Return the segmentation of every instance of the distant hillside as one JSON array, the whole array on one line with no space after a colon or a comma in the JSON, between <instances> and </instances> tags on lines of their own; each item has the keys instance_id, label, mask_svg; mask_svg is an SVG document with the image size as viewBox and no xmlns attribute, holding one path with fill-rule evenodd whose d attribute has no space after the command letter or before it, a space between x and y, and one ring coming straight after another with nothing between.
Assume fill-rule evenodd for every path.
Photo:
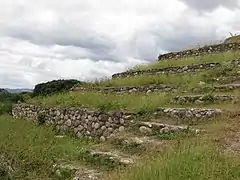
<instances>
[{"instance_id":1,"label":"distant hillside","mask_svg":"<svg viewBox=\"0 0 240 180\"><path fill-rule=\"evenodd\" d=\"M11 93L16 93L29 92L34 92L32 91L34 90L25 88L21 89L12 89L6 88L8 89L4 89Z\"/></svg>"}]
</instances>

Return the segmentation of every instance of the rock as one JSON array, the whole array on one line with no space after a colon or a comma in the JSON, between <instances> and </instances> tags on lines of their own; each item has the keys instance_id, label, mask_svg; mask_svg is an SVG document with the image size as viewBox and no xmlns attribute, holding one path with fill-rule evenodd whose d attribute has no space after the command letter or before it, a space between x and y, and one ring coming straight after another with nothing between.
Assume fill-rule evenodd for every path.
<instances>
[{"instance_id":1,"label":"rock","mask_svg":"<svg viewBox=\"0 0 240 180\"><path fill-rule=\"evenodd\" d=\"M99 129L100 127L99 123L95 123L94 128L95 129Z\"/></svg>"},{"instance_id":2,"label":"rock","mask_svg":"<svg viewBox=\"0 0 240 180\"><path fill-rule=\"evenodd\" d=\"M152 133L152 129L144 126L141 126L139 129L140 132L144 134L151 134Z\"/></svg>"},{"instance_id":3,"label":"rock","mask_svg":"<svg viewBox=\"0 0 240 180\"><path fill-rule=\"evenodd\" d=\"M78 131L77 136L78 138L82 138L83 136L80 131L79 133Z\"/></svg>"},{"instance_id":4,"label":"rock","mask_svg":"<svg viewBox=\"0 0 240 180\"><path fill-rule=\"evenodd\" d=\"M106 142L106 138L103 136L101 136L100 139L100 141L104 142L105 140Z\"/></svg>"},{"instance_id":5,"label":"rock","mask_svg":"<svg viewBox=\"0 0 240 180\"><path fill-rule=\"evenodd\" d=\"M200 81L199 84L201 86L205 85L207 83Z\"/></svg>"},{"instance_id":6,"label":"rock","mask_svg":"<svg viewBox=\"0 0 240 180\"><path fill-rule=\"evenodd\" d=\"M123 125L125 121L123 121L125 120L121 118L120 120L120 124Z\"/></svg>"},{"instance_id":7,"label":"rock","mask_svg":"<svg viewBox=\"0 0 240 180\"><path fill-rule=\"evenodd\" d=\"M123 132L125 130L124 126L120 126L119 128L119 132Z\"/></svg>"},{"instance_id":8,"label":"rock","mask_svg":"<svg viewBox=\"0 0 240 180\"><path fill-rule=\"evenodd\" d=\"M70 127L72 123L70 119L69 118L66 122L66 124L69 128Z\"/></svg>"}]
</instances>

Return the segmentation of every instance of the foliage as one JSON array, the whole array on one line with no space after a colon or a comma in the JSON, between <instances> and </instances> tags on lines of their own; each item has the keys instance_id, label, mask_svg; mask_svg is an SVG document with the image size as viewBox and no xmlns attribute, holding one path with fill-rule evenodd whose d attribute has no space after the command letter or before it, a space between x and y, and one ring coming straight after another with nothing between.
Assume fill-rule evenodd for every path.
<instances>
[{"instance_id":1,"label":"foliage","mask_svg":"<svg viewBox=\"0 0 240 180\"><path fill-rule=\"evenodd\" d=\"M8 116L0 116L0 174L0 180L7 176L8 172L6 166L2 166L1 155L4 155L4 162L9 160L9 164L13 170L11 173L12 179L31 180L54 179L53 168L54 164L64 163L68 163L72 161L78 161L80 155L79 150L92 142L81 139L77 139L72 137L55 138L55 132L49 127L37 126L33 123L20 119L16 120Z\"/></svg>"},{"instance_id":2,"label":"foliage","mask_svg":"<svg viewBox=\"0 0 240 180\"><path fill-rule=\"evenodd\" d=\"M45 121L46 115L43 113L45 112L38 112L37 115L37 119L38 125L43 125L44 124L46 120Z\"/></svg>"},{"instance_id":3,"label":"foliage","mask_svg":"<svg viewBox=\"0 0 240 180\"><path fill-rule=\"evenodd\" d=\"M11 93L5 90L0 90L0 115L6 113L10 114L12 110L12 104L17 102L19 101L23 101L23 96L20 94L15 93Z\"/></svg>"},{"instance_id":4,"label":"foliage","mask_svg":"<svg viewBox=\"0 0 240 180\"><path fill-rule=\"evenodd\" d=\"M36 85L33 92L33 96L45 95L49 95L51 94L60 92L65 91L71 89L74 85L78 84L82 84L84 83L73 79L65 80L59 79L61 80L57 80L49 81L45 83L41 83Z\"/></svg>"},{"instance_id":5,"label":"foliage","mask_svg":"<svg viewBox=\"0 0 240 180\"><path fill-rule=\"evenodd\" d=\"M212 146L210 142L204 142L199 143L199 141L187 143L187 141L182 144L180 141L180 144L172 150L168 151L164 153L157 154L153 157L149 157L148 160L144 161L136 167L130 169L120 178L123 180L182 180L189 179L201 180L205 179L214 180L225 180L229 179L240 180L240 170L239 172L240 165L238 161L232 157L223 154L218 150Z\"/></svg>"}]
</instances>

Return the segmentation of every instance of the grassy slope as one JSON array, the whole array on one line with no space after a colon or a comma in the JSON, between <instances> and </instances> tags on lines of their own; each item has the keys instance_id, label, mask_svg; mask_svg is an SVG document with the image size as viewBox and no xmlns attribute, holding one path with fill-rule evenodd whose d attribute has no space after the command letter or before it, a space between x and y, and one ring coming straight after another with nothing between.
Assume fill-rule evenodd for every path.
<instances>
[{"instance_id":1,"label":"grassy slope","mask_svg":"<svg viewBox=\"0 0 240 180\"><path fill-rule=\"evenodd\" d=\"M111 84L112 86L125 85L138 85L160 83L167 84L165 83L171 84L178 87L177 92L155 93L151 93L147 95L142 93L122 94L113 94L109 93L107 94L95 92L86 92L82 93L76 92L72 92L57 94L51 96L45 97L37 97L32 99L28 99L27 102L31 103L47 105L52 106L77 106L84 107L99 108L104 110L117 109L128 109L133 110L152 109L161 106L179 106L171 104L171 100L173 96L180 95L193 94L193 87L200 92L194 94L197 94L212 94L217 93L212 90L206 89L198 83L202 81L205 82L213 78L218 78L221 76L227 76L237 74L240 68L236 68L230 69L225 67L213 70L196 73L194 75L170 75L148 76L140 76L128 78L122 78L114 80L102 82L102 85L107 85ZM230 93L233 94L240 95L240 90L236 90ZM230 92L223 92L222 93L227 94ZM217 92L220 94L221 92Z\"/></svg>"},{"instance_id":2,"label":"grassy slope","mask_svg":"<svg viewBox=\"0 0 240 180\"><path fill-rule=\"evenodd\" d=\"M39 179L40 180L45 179L49 179L54 178L51 173L52 165L56 162L60 160L69 161L74 161L79 159L79 152L82 147L88 145L88 141L78 140L70 137L58 138L55 137L55 133L49 128L37 126L33 123L22 120L15 120L8 116L0 116L0 155L4 155L6 159L12 160L11 166L14 168L15 172L12 176L16 179L27 180ZM3 168L0 163L0 179L4 178L3 177Z\"/></svg>"},{"instance_id":3,"label":"grassy slope","mask_svg":"<svg viewBox=\"0 0 240 180\"><path fill-rule=\"evenodd\" d=\"M238 119L232 120L228 117L220 123L216 123L218 129L208 123L204 126L211 135L195 137L191 139L182 139L180 145L176 141L176 146L170 147L164 153L142 154L142 161L138 164L125 172L117 170L104 179L113 180L119 179L126 180L162 180L209 179L211 180L216 179L222 180L231 179L235 180L240 179L239 162L239 156L231 157L221 154L222 147L214 141L229 136L224 132L238 132L239 125L235 124ZM81 158L79 154L79 148L89 145L85 141L77 140L71 137L62 139L58 139L54 138L55 133L50 128L38 127L31 123L20 120L14 120L10 117L3 115L0 119L0 154L7 154L8 157L15 160L13 166L17 169L16 176L22 179L46 179L51 176L50 168L56 159L62 158L71 161L75 161ZM183 75L175 75L143 76L104 81L96 83L96 85L107 86L136 85L145 85L157 83L172 84L180 86L177 92L170 93L155 93L147 95L139 93L118 95L114 94L107 94L91 92L79 93L76 92L72 93L56 94L48 97L40 97L28 100L27 102L48 105L96 107L107 110L124 108L138 110L149 109L161 106L171 106L170 101L173 96L183 94L192 93L189 87L199 87L198 83L215 77L233 75L237 74L240 68L234 68L230 72L226 67L213 70ZM180 65L193 64L195 60L184 59L175 61L161 62L149 66L146 68L163 67L170 65ZM233 109L237 110L239 106L239 101L238 104L224 103L220 103L205 105L211 107L221 107L225 109ZM223 60L222 54L215 59L202 59L202 62L217 62ZM233 94L240 94L238 90ZM224 60L231 60L232 56L231 57Z\"/></svg>"},{"instance_id":4,"label":"grassy slope","mask_svg":"<svg viewBox=\"0 0 240 180\"><path fill-rule=\"evenodd\" d=\"M190 65L206 63L213 62L220 62L227 61L239 58L240 52L238 51L234 52L226 52L215 54L206 55L197 57L188 57L184 58L174 59L163 61L158 61L145 65L147 64L137 66L132 69L134 70L143 70L159 68L173 66L177 66Z\"/></svg>"},{"instance_id":5,"label":"grassy slope","mask_svg":"<svg viewBox=\"0 0 240 180\"><path fill-rule=\"evenodd\" d=\"M142 154L142 161L136 165L123 172L117 170L105 179L108 180L113 180L117 179L126 180L191 180L193 179L202 180L208 179L213 180L240 180L240 153L231 153L227 150L232 144L225 143L229 141L231 142L234 136L238 138L240 137L239 130L239 117L226 117L217 119L211 122L206 122L204 126L207 132L195 137L176 140L175 144L165 149L159 153L155 152L152 153Z\"/></svg>"}]
</instances>

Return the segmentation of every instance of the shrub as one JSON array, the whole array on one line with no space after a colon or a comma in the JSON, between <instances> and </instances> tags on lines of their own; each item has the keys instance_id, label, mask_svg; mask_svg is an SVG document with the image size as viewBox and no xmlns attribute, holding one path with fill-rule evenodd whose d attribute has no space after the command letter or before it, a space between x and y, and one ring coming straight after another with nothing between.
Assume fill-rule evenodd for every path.
<instances>
[{"instance_id":1,"label":"shrub","mask_svg":"<svg viewBox=\"0 0 240 180\"><path fill-rule=\"evenodd\" d=\"M11 93L5 90L0 89L0 115L6 113L11 114L12 108L12 104L17 102L19 101L23 101L23 96L20 94Z\"/></svg>"},{"instance_id":2,"label":"shrub","mask_svg":"<svg viewBox=\"0 0 240 180\"><path fill-rule=\"evenodd\" d=\"M59 92L65 91L70 89L76 84L80 84L84 83L77 80L71 79L69 80L57 80L49 81L45 83L41 83L36 85L33 92L33 96L43 95L47 95Z\"/></svg>"}]
</instances>

